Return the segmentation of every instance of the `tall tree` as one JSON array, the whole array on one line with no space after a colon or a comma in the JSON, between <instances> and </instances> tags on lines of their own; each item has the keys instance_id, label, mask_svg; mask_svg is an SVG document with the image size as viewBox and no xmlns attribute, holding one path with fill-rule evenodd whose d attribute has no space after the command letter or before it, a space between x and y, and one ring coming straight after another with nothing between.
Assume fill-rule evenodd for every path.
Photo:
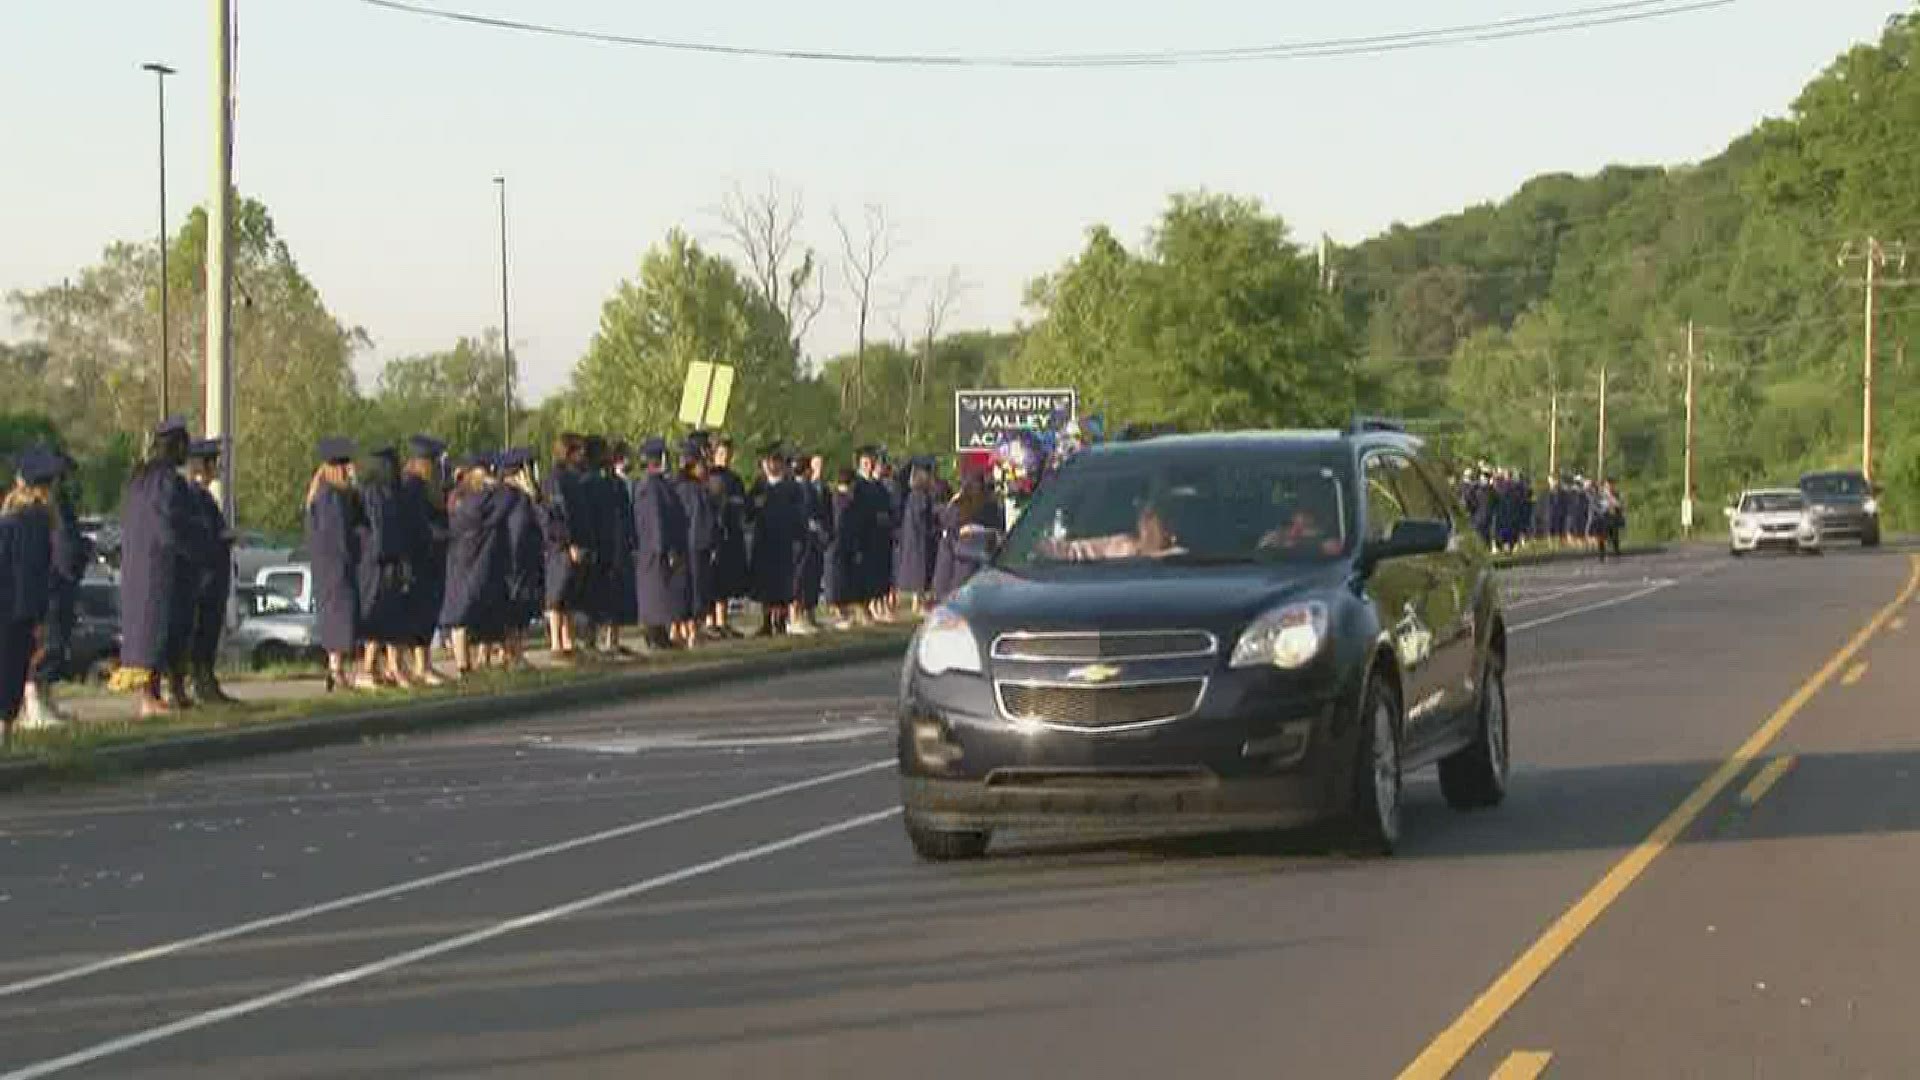
<instances>
[{"instance_id":1,"label":"tall tree","mask_svg":"<svg viewBox=\"0 0 1920 1080\"><path fill-rule=\"evenodd\" d=\"M843 274L849 302L855 316L856 346L854 357L854 377L845 385L853 395L850 400L843 400L843 407L857 417L863 408L863 369L867 352L869 328L873 313L877 286L893 254L895 238L882 207L872 204L864 206L862 224L856 229L836 210L833 217L842 245L844 255Z\"/></svg>"},{"instance_id":2,"label":"tall tree","mask_svg":"<svg viewBox=\"0 0 1920 1080\"><path fill-rule=\"evenodd\" d=\"M723 225L725 237L745 264L745 273L765 301L785 318L794 354L802 356L804 339L825 303L823 267L814 249L806 245L800 235L805 221L805 200L800 192L784 188L770 177L762 190L749 193L736 183L715 212Z\"/></svg>"},{"instance_id":3,"label":"tall tree","mask_svg":"<svg viewBox=\"0 0 1920 1080\"><path fill-rule=\"evenodd\" d=\"M571 425L626 435L665 434L679 429L676 415L689 365L696 361L730 364L735 371L725 428L749 440L787 436L793 395L800 377L784 316L726 259L709 254L678 229L644 255L636 279L622 282L603 306L599 329L577 368L561 411Z\"/></svg>"}]
</instances>

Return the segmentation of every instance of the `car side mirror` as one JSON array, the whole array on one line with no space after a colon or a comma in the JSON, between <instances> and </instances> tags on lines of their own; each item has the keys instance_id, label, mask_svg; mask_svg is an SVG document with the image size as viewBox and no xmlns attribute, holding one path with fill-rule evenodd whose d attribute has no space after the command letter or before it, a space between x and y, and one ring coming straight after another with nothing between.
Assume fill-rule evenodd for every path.
<instances>
[{"instance_id":1,"label":"car side mirror","mask_svg":"<svg viewBox=\"0 0 1920 1080\"><path fill-rule=\"evenodd\" d=\"M1446 521L1407 519L1396 523L1386 538L1368 543L1363 551L1363 559L1368 569L1381 562L1393 559L1446 552L1451 544L1452 530Z\"/></svg>"},{"instance_id":2,"label":"car side mirror","mask_svg":"<svg viewBox=\"0 0 1920 1080\"><path fill-rule=\"evenodd\" d=\"M968 526L959 532L954 541L954 555L959 559L980 564L988 563L998 552L1002 541L1002 535L998 530L979 526Z\"/></svg>"}]
</instances>

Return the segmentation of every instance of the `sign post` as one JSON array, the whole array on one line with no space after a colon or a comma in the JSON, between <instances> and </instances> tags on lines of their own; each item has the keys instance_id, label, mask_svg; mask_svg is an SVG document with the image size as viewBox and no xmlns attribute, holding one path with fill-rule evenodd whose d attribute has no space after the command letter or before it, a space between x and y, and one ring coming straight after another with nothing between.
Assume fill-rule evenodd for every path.
<instances>
[{"instance_id":1,"label":"sign post","mask_svg":"<svg viewBox=\"0 0 1920 1080\"><path fill-rule=\"evenodd\" d=\"M990 453L1003 437L1015 431L1025 431L1060 433L1077 413L1077 392L1072 389L1018 389L1014 390L955 390L955 450L961 453Z\"/></svg>"},{"instance_id":2,"label":"sign post","mask_svg":"<svg viewBox=\"0 0 1920 1080\"><path fill-rule=\"evenodd\" d=\"M729 403L735 368L730 365L696 361L690 362L678 415L681 421L695 428L716 428L723 424Z\"/></svg>"}]
</instances>

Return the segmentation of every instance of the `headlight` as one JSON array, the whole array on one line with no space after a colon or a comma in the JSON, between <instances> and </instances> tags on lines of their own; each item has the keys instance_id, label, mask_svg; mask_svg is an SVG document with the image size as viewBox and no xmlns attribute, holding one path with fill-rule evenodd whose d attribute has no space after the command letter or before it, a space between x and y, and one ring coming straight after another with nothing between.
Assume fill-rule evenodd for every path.
<instances>
[{"instance_id":1,"label":"headlight","mask_svg":"<svg viewBox=\"0 0 1920 1080\"><path fill-rule=\"evenodd\" d=\"M967 621L941 607L930 615L920 631L916 647L917 663L923 673L935 676L952 671L979 673L983 670L979 647Z\"/></svg>"},{"instance_id":2,"label":"headlight","mask_svg":"<svg viewBox=\"0 0 1920 1080\"><path fill-rule=\"evenodd\" d=\"M1240 637L1230 663L1233 668L1269 665L1288 670L1301 668L1320 655L1327 638L1328 606L1318 600L1285 605L1256 619Z\"/></svg>"},{"instance_id":3,"label":"headlight","mask_svg":"<svg viewBox=\"0 0 1920 1080\"><path fill-rule=\"evenodd\" d=\"M1873 498L1869 498L1864 501L1863 508L1866 514L1871 515L1877 515L1878 507L1877 500Z\"/></svg>"}]
</instances>

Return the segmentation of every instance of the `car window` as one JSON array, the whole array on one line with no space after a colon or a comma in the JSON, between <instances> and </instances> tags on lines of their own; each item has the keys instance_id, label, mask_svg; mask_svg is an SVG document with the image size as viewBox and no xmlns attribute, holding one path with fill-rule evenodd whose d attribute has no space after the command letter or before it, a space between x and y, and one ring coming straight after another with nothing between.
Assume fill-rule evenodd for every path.
<instances>
[{"instance_id":1,"label":"car window","mask_svg":"<svg viewBox=\"0 0 1920 1080\"><path fill-rule=\"evenodd\" d=\"M1803 479L1800 486L1805 493L1814 496L1866 496L1869 492L1869 484L1861 474L1832 474L1812 476Z\"/></svg>"},{"instance_id":2,"label":"car window","mask_svg":"<svg viewBox=\"0 0 1920 1080\"><path fill-rule=\"evenodd\" d=\"M1411 465L1405 457L1390 452L1371 455L1365 463L1366 535L1371 540L1384 540L1396 524L1410 516L1406 508L1399 490L1399 473Z\"/></svg>"},{"instance_id":3,"label":"car window","mask_svg":"<svg viewBox=\"0 0 1920 1080\"><path fill-rule=\"evenodd\" d=\"M1801 495L1786 493L1749 494L1740 506L1743 513L1764 513L1791 512L1801 510L1804 504Z\"/></svg>"},{"instance_id":4,"label":"car window","mask_svg":"<svg viewBox=\"0 0 1920 1080\"><path fill-rule=\"evenodd\" d=\"M293 573L267 574L263 580L264 587L285 598L297 600L301 590L300 575Z\"/></svg>"},{"instance_id":5,"label":"car window","mask_svg":"<svg viewBox=\"0 0 1920 1080\"><path fill-rule=\"evenodd\" d=\"M1394 472L1395 486L1407 516L1414 519L1445 522L1450 520L1445 503L1434 491L1422 473L1410 458L1399 458L1396 454L1395 459L1400 463Z\"/></svg>"}]
</instances>

